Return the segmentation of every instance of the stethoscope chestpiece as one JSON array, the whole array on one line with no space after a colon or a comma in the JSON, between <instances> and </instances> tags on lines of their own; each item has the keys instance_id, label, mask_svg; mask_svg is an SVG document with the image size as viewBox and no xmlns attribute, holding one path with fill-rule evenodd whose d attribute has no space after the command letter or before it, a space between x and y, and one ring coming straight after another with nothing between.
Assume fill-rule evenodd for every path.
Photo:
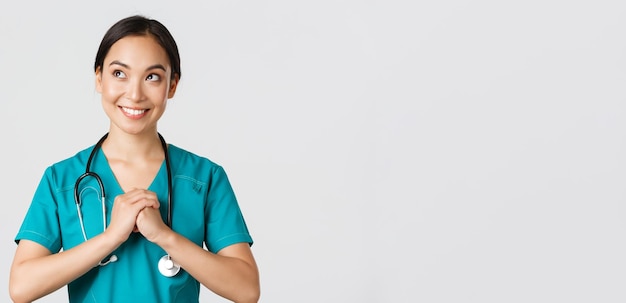
<instances>
[{"instance_id":1,"label":"stethoscope chestpiece","mask_svg":"<svg viewBox=\"0 0 626 303\"><path fill-rule=\"evenodd\" d=\"M180 270L181 267L173 261L169 255L166 255L161 258L160 259L158 263L158 268L161 274L166 277L172 277L176 275Z\"/></svg>"}]
</instances>

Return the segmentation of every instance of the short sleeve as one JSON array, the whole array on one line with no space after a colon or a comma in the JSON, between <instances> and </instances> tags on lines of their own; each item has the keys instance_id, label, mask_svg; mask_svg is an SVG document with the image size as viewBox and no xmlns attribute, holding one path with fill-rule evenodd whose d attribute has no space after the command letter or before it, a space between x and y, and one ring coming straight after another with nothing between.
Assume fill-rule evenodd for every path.
<instances>
[{"instance_id":1,"label":"short sleeve","mask_svg":"<svg viewBox=\"0 0 626 303\"><path fill-rule=\"evenodd\" d=\"M205 212L206 223L205 242L209 251L216 253L223 248L236 243L247 243L252 246L253 241L249 233L241 211L230 183L224 169L220 166L215 166L212 173L207 194L207 202Z\"/></svg>"},{"instance_id":2,"label":"short sleeve","mask_svg":"<svg viewBox=\"0 0 626 303\"><path fill-rule=\"evenodd\" d=\"M40 244L45 247L53 254L61 250L61 237L57 207L55 196L56 191L53 180L53 170L50 166L45 172L39 184L24 220L15 238L16 243L24 239L33 241Z\"/></svg>"}]
</instances>

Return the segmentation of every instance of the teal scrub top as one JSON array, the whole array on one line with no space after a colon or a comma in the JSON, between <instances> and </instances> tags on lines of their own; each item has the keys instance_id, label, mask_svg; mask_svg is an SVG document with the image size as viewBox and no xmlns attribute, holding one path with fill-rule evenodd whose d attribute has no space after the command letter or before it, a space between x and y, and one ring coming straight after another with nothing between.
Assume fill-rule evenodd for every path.
<instances>
[{"instance_id":1,"label":"teal scrub top","mask_svg":"<svg viewBox=\"0 0 626 303\"><path fill-rule=\"evenodd\" d=\"M168 148L172 175L172 229L200 246L216 254L223 248L236 243L253 243L234 193L224 169L210 160L169 144ZM164 250L147 240L139 233L132 233L126 242L113 252L119 259L115 262L94 268L68 285L69 302L199 302L200 283L182 269L175 277L164 277L158 270L157 264L160 258L166 254ZM74 198L74 188L77 178L85 172L86 164L93 146L47 168L37 189L31 204L15 240L27 239L41 244L53 253L69 249L84 242ZM89 239L103 232L103 221L100 189L94 178L86 177L79 186L86 235ZM99 150L92 161L91 170L102 178L106 195L106 216L108 222L115 197L123 193L103 153ZM148 190L155 192L159 199L162 218L167 224L167 170L164 162Z\"/></svg>"}]
</instances>

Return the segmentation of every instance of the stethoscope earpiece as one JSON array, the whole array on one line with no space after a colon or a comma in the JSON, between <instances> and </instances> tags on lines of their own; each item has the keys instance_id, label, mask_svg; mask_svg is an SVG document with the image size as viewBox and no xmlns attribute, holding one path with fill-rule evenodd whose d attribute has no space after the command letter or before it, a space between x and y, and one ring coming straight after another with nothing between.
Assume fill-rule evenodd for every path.
<instances>
[{"instance_id":1,"label":"stethoscope earpiece","mask_svg":"<svg viewBox=\"0 0 626 303\"><path fill-rule=\"evenodd\" d=\"M104 260L98 263L98 266L104 266L110 263L116 262L118 260L117 256L113 254L113 255L110 256L107 261L104 261Z\"/></svg>"}]
</instances>

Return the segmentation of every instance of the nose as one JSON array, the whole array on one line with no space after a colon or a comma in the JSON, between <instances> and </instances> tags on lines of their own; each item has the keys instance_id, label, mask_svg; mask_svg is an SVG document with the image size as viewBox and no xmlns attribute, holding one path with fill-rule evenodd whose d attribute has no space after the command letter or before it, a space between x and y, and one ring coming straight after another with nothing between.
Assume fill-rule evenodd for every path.
<instances>
[{"instance_id":1,"label":"nose","mask_svg":"<svg viewBox=\"0 0 626 303\"><path fill-rule=\"evenodd\" d=\"M138 79L134 81L129 81L127 92L127 95L126 93L128 99L134 102L139 102L143 100L144 98L143 83L144 82L139 79Z\"/></svg>"}]
</instances>

